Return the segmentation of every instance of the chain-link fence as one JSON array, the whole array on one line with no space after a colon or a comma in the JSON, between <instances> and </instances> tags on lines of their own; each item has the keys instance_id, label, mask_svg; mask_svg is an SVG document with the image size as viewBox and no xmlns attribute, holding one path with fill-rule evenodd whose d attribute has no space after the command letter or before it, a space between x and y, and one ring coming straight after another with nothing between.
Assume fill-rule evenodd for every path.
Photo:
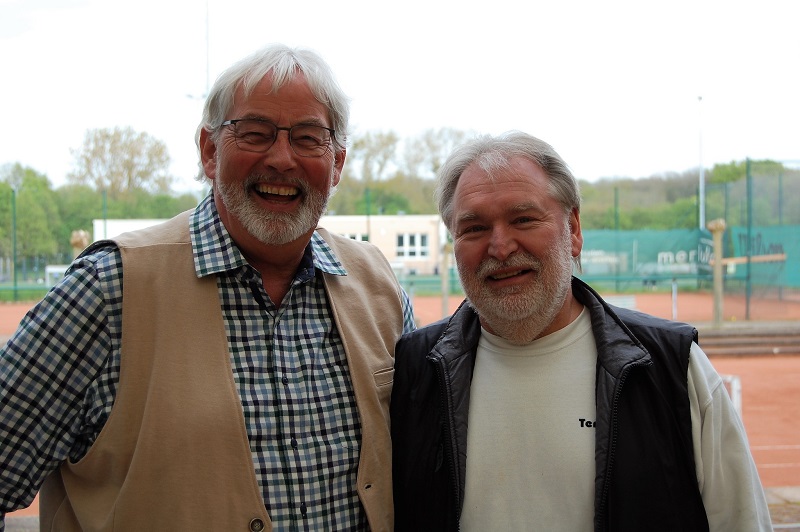
<instances>
[{"instance_id":1,"label":"chain-link fence","mask_svg":"<svg viewBox=\"0 0 800 532\"><path fill-rule=\"evenodd\" d=\"M749 310L751 299L800 300L800 178L800 161L746 161L744 175L727 183L706 185L706 221L723 219L727 227L723 238L724 290L726 294L746 295ZM692 230L645 231L584 231L584 248L582 256L582 278L603 290L621 292L665 288L677 284L682 289L712 290L712 270L710 264L714 255L711 232L699 228Z\"/></svg>"}]
</instances>

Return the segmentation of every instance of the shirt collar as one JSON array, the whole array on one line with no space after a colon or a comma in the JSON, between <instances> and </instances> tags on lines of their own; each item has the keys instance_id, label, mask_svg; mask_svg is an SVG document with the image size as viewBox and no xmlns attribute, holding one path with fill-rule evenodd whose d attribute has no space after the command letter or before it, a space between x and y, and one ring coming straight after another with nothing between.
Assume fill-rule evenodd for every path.
<instances>
[{"instance_id":1,"label":"shirt collar","mask_svg":"<svg viewBox=\"0 0 800 532\"><path fill-rule=\"evenodd\" d=\"M209 193L196 208L190 217L190 234L196 274L198 278L240 268L249 264L228 233L217 212L212 193ZM313 276L316 268L331 275L347 275L347 272L334 252L319 234L314 232L298 268L298 276Z\"/></svg>"}]
</instances>

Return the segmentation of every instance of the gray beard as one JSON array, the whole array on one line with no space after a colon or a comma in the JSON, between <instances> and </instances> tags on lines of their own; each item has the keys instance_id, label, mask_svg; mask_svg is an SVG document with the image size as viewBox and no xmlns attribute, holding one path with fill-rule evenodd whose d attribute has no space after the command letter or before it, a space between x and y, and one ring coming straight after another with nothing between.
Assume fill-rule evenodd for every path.
<instances>
[{"instance_id":1,"label":"gray beard","mask_svg":"<svg viewBox=\"0 0 800 532\"><path fill-rule=\"evenodd\" d=\"M526 253L520 254L509 258L503 265L524 266L530 267L539 274L536 283L526 286L497 291L489 289L479 280L485 276L485 272L497 267L499 263L490 259L483 262L477 272L468 272L459 267L463 287L468 299L479 315L482 324L495 334L516 345L524 345L536 339L553 321L565 302L571 286L572 270L573 261L568 246L570 236L568 232L561 237L567 239L555 243L549 251L547 259L543 262Z\"/></svg>"},{"instance_id":2,"label":"gray beard","mask_svg":"<svg viewBox=\"0 0 800 532\"><path fill-rule=\"evenodd\" d=\"M287 244L296 240L309 232L314 230L327 207L328 200L333 191L327 196L320 192L311 188L304 182L297 180L293 184L299 187L304 198L301 208L296 213L277 213L266 211L257 205L249 196L252 184L260 180L260 176L252 176L243 184L228 184L217 181L218 190L223 202L230 213L234 215L252 236L265 245L274 246Z\"/></svg>"},{"instance_id":3,"label":"gray beard","mask_svg":"<svg viewBox=\"0 0 800 532\"><path fill-rule=\"evenodd\" d=\"M516 320L505 318L501 316L488 316L479 312L482 320L494 334L503 338L510 343L517 345L525 345L540 337L542 333L552 322L556 315L560 307L553 307L548 309L547 314L530 314L527 318Z\"/></svg>"}]
</instances>

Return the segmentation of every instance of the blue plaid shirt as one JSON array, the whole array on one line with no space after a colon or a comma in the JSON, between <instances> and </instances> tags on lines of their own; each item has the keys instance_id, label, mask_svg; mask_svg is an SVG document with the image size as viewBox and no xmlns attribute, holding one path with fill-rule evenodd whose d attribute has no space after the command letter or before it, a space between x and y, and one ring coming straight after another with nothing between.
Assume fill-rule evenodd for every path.
<instances>
[{"instance_id":1,"label":"blue plaid shirt","mask_svg":"<svg viewBox=\"0 0 800 532\"><path fill-rule=\"evenodd\" d=\"M337 276L347 273L324 241L314 234L281 307L277 308L267 296L259 273L248 264L222 225L210 194L202 201L190 218L190 230L197 277L216 275L235 382L241 398L255 471L266 506L276 530L364 530L369 528L355 488L361 431L344 350L327 302L320 271ZM86 454L102 428L112 409L120 368L122 300L122 263L115 246L108 246L75 261L62 281L27 315L0 355L0 531L4 512L30 505L42 481L65 460L77 461ZM414 329L413 311L406 295L404 299L405 332Z\"/></svg>"}]
</instances>

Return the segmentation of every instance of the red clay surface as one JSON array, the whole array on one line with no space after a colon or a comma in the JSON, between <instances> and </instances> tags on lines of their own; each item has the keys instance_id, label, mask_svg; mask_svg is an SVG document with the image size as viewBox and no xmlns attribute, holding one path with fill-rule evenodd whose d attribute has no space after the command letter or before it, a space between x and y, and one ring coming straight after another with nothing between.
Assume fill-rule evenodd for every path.
<instances>
[{"instance_id":1,"label":"red clay surface","mask_svg":"<svg viewBox=\"0 0 800 532\"><path fill-rule=\"evenodd\" d=\"M800 486L800 356L775 356L765 352L765 356L743 357L714 357L711 361L721 374L739 376L742 388L742 413L749 441L764 487ZM696 324L711 322L713 318L713 301L709 293L679 293L674 308L671 293L649 293L635 294L635 305L638 310L658 316ZM800 321L800 300L785 301L752 298L748 315L751 321ZM0 304L0 339L10 336L32 303ZM442 297L427 297L415 296L413 303L419 324L424 325L440 319L443 315ZM745 298L738 296L726 296L723 307L724 322L744 321L747 316ZM36 500L30 508L14 512L15 516L38 515L38 505ZM462 297L452 297L448 299L447 312L452 312L462 301Z\"/></svg>"}]
</instances>

